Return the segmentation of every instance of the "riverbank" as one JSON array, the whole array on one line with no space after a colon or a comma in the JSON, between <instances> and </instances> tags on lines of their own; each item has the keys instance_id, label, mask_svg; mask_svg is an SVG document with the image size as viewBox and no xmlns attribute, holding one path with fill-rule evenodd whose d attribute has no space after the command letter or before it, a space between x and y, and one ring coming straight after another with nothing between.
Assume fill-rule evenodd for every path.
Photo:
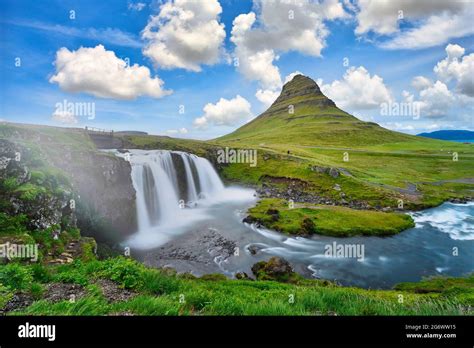
<instances>
[{"instance_id":1,"label":"riverbank","mask_svg":"<svg viewBox=\"0 0 474 348\"><path fill-rule=\"evenodd\" d=\"M261 199L256 206L249 209L249 214L243 221L249 223L254 223L285 234L307 236L315 234L339 237L347 237L360 235L369 236L386 236L396 234L402 231L415 226L411 216L400 213L384 212L365 210L357 210L340 206L318 205L294 202L278 199Z\"/></svg>"}]
</instances>

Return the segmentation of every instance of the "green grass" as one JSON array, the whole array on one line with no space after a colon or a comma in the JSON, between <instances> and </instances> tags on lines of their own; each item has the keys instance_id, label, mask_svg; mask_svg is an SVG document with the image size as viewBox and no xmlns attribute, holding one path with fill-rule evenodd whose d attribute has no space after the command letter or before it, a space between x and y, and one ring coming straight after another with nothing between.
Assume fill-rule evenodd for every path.
<instances>
[{"instance_id":1,"label":"green grass","mask_svg":"<svg viewBox=\"0 0 474 348\"><path fill-rule=\"evenodd\" d=\"M128 148L135 149L161 149L166 150L190 152L201 156L205 155L206 151L212 147L212 146L203 141L187 139L178 139L165 136L143 135L116 135L123 140Z\"/></svg>"},{"instance_id":2,"label":"green grass","mask_svg":"<svg viewBox=\"0 0 474 348\"><path fill-rule=\"evenodd\" d=\"M474 158L474 146L449 142L434 141L436 146L417 142L413 144L409 142L392 144L374 150L368 146L366 150L335 149L327 147L321 148L304 147L293 145L272 145L256 146L258 153L257 167L251 167L246 164L230 164L222 169L222 176L231 182L243 182L258 186L269 177L282 177L302 180L309 184L307 190L324 197L339 200L333 189L334 184L339 184L349 200L365 201L373 206L395 207L399 199L403 200L405 209L420 209L438 205L451 198L473 198ZM335 179L326 174L316 173L310 170L311 166L342 168L351 175L344 174ZM407 190L410 185L416 186L417 191L413 193ZM453 161L452 152L458 152L458 161ZM239 143L238 148L252 148L243 143ZM343 156L346 151L349 156L349 161L344 161Z\"/></svg>"},{"instance_id":3,"label":"green grass","mask_svg":"<svg viewBox=\"0 0 474 348\"><path fill-rule=\"evenodd\" d=\"M74 302L64 301L52 304L44 300L38 300L26 309L9 314L12 315L104 315L128 312L137 315L335 315L458 315L467 314L465 309L474 302L472 296L474 292L471 278L447 278L447 289L442 293L415 293L412 289L382 290L369 290L337 286L328 282L302 280L296 284L281 283L272 281L260 281L217 279L210 280L200 279L192 279L158 270L148 268L137 262L120 257L104 261L78 262L70 265L51 268L53 279L65 279L60 275L68 272L76 275L69 280L85 286L88 290L87 296ZM117 274L132 274L136 281L129 287L138 295L126 301L110 303L105 300L94 281L99 277L113 278ZM0 293L0 304L3 296L9 296L10 291L4 288ZM469 285L452 290L455 284L469 284ZM118 284L125 285L121 276ZM114 270L110 273L104 273L104 270ZM426 284L430 284L430 280L425 280ZM401 294L404 301L399 301Z\"/></svg>"},{"instance_id":4,"label":"green grass","mask_svg":"<svg viewBox=\"0 0 474 348\"><path fill-rule=\"evenodd\" d=\"M279 199L263 199L257 203L255 207L249 209L249 216L258 221L268 228L292 235L299 235L318 234L339 237L346 237L358 235L375 236L381 236L392 235L414 226L412 218L408 215L397 213L391 213L363 210L356 210L344 207L321 205L314 205L297 203L292 209L287 201Z\"/></svg>"}]
</instances>

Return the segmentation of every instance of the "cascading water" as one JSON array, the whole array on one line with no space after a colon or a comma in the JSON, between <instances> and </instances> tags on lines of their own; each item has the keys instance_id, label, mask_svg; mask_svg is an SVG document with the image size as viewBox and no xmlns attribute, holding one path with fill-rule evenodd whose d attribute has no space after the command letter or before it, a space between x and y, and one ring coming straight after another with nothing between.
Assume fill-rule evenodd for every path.
<instances>
[{"instance_id":1,"label":"cascading water","mask_svg":"<svg viewBox=\"0 0 474 348\"><path fill-rule=\"evenodd\" d=\"M208 204L214 196L224 190L224 186L217 173L207 159L183 152L162 150L130 150L128 155L132 168L132 180L136 193L136 200L138 223L138 236L145 237L158 234L173 234L173 230L185 223L197 218L199 214L193 214L189 212L193 208ZM125 157L122 153L117 155Z\"/></svg>"}]
</instances>

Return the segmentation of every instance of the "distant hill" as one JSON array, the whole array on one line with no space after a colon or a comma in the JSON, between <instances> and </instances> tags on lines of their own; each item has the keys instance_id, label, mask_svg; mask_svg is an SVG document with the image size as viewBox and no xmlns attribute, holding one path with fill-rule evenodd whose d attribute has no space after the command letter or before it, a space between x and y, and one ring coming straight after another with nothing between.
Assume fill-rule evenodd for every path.
<instances>
[{"instance_id":1,"label":"distant hill","mask_svg":"<svg viewBox=\"0 0 474 348\"><path fill-rule=\"evenodd\" d=\"M285 84L280 95L270 107L255 119L229 134L217 139L217 141L232 142L252 145L267 144L293 144L313 146L342 146L353 147L391 143L399 143L423 140L414 136L389 130L382 127L375 123L362 121L337 107L335 103L324 95L315 81L308 77L301 75L296 75L293 79Z\"/></svg>"},{"instance_id":2,"label":"distant hill","mask_svg":"<svg viewBox=\"0 0 474 348\"><path fill-rule=\"evenodd\" d=\"M441 130L428 133L421 133L417 135L419 136L436 139L444 140L461 141L465 141L474 142L474 131L462 130Z\"/></svg>"},{"instance_id":3,"label":"distant hill","mask_svg":"<svg viewBox=\"0 0 474 348\"><path fill-rule=\"evenodd\" d=\"M148 133L143 131L118 131L114 133L116 134L123 135L148 135Z\"/></svg>"}]
</instances>

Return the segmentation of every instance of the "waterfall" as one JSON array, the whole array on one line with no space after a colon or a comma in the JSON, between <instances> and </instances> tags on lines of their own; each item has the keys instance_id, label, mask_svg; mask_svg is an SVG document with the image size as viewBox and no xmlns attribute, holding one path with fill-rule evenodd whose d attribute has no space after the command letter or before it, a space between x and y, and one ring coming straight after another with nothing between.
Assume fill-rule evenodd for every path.
<instances>
[{"instance_id":1,"label":"waterfall","mask_svg":"<svg viewBox=\"0 0 474 348\"><path fill-rule=\"evenodd\" d=\"M224 189L224 185L213 167L207 159L183 152L160 150L130 150L130 162L132 166L132 180L136 193L136 202L139 233L149 231L156 227L171 224L184 218L183 210L197 206L206 200L210 199Z\"/></svg>"}]
</instances>

